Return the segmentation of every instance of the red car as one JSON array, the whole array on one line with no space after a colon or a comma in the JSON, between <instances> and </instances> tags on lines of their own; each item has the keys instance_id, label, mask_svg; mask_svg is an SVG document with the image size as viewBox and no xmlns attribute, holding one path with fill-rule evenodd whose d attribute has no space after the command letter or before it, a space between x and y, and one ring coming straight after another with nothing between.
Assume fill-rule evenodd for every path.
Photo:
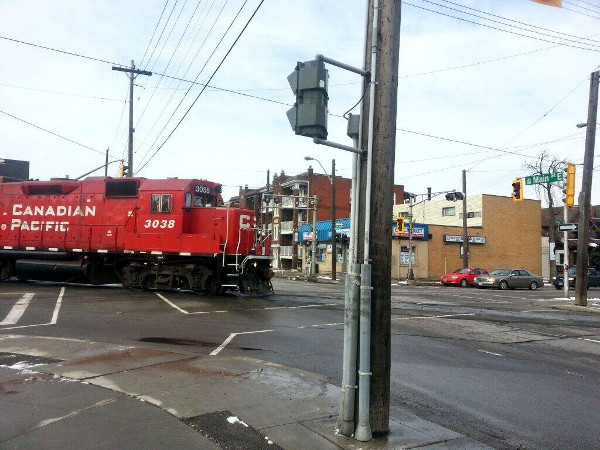
<instances>
[{"instance_id":1,"label":"red car","mask_svg":"<svg viewBox=\"0 0 600 450\"><path fill-rule=\"evenodd\" d=\"M441 283L446 286L453 285L459 285L462 287L472 286L475 278L480 275L488 275L489 273L486 269L478 268L467 268L463 269L459 269L452 273L447 274L443 275L440 279Z\"/></svg>"}]
</instances>

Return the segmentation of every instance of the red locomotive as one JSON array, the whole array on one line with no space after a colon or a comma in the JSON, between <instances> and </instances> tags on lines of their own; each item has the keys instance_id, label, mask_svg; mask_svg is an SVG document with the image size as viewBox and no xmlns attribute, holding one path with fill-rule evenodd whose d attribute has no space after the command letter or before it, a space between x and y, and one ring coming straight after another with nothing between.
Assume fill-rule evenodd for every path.
<instances>
[{"instance_id":1,"label":"red locomotive","mask_svg":"<svg viewBox=\"0 0 600 450\"><path fill-rule=\"evenodd\" d=\"M119 282L129 288L152 289L188 289L215 294L238 288L244 294L264 294L272 291L270 280L272 274L269 240L262 241L255 224L254 213L249 210L222 207L221 185L203 180L92 177L81 181L62 180L11 182L0 178L0 281L15 277L27 279L105 284Z\"/></svg>"}]
</instances>

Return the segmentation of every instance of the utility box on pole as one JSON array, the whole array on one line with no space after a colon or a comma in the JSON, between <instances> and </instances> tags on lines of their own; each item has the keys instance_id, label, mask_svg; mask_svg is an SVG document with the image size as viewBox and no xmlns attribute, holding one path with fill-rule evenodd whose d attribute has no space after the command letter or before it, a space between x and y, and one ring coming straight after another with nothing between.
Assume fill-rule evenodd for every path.
<instances>
[{"instance_id":1,"label":"utility box on pole","mask_svg":"<svg viewBox=\"0 0 600 450\"><path fill-rule=\"evenodd\" d=\"M295 134L314 138L327 139L327 133L328 97L327 93L328 83L328 72L323 61L318 60L303 62L298 62L296 68L288 77L289 83L297 99L293 107L287 111L287 115Z\"/></svg>"}]
</instances>

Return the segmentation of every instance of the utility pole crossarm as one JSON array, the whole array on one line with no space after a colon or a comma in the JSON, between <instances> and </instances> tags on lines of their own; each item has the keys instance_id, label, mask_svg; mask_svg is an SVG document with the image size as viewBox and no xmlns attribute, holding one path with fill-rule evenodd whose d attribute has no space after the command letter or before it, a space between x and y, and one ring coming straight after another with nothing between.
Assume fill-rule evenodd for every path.
<instances>
[{"instance_id":1,"label":"utility pole crossarm","mask_svg":"<svg viewBox=\"0 0 600 450\"><path fill-rule=\"evenodd\" d=\"M112 66L112 70L124 72L128 73L129 83L129 122L128 145L128 157L127 176L132 177L134 173L133 164L133 135L134 131L133 122L133 100L134 80L137 75L143 75L150 76L153 74L148 71L136 69L132 59L130 68L128 68L117 66Z\"/></svg>"},{"instance_id":2,"label":"utility pole crossarm","mask_svg":"<svg viewBox=\"0 0 600 450\"><path fill-rule=\"evenodd\" d=\"M152 72L137 69L133 68L129 68L117 66L112 66L112 70L131 73L138 75L141 75L152 76Z\"/></svg>"}]
</instances>

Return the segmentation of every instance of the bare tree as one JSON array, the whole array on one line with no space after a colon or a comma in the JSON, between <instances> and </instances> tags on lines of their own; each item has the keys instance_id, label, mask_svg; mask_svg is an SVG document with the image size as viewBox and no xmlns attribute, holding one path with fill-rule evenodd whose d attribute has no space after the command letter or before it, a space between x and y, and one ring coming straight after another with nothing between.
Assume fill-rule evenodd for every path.
<instances>
[{"instance_id":1,"label":"bare tree","mask_svg":"<svg viewBox=\"0 0 600 450\"><path fill-rule=\"evenodd\" d=\"M554 209L555 205L559 205L563 196L562 187L555 183L535 184L537 194L548 207L549 215L549 229L548 233L550 248L549 254L550 272L550 278L555 277L557 272L555 256L553 252L555 245L556 231L557 213ZM530 175L541 175L547 173L553 173L561 171L566 167L566 161L560 159L544 150L540 154L537 160L533 162L524 164L524 168L531 171Z\"/></svg>"}]
</instances>

